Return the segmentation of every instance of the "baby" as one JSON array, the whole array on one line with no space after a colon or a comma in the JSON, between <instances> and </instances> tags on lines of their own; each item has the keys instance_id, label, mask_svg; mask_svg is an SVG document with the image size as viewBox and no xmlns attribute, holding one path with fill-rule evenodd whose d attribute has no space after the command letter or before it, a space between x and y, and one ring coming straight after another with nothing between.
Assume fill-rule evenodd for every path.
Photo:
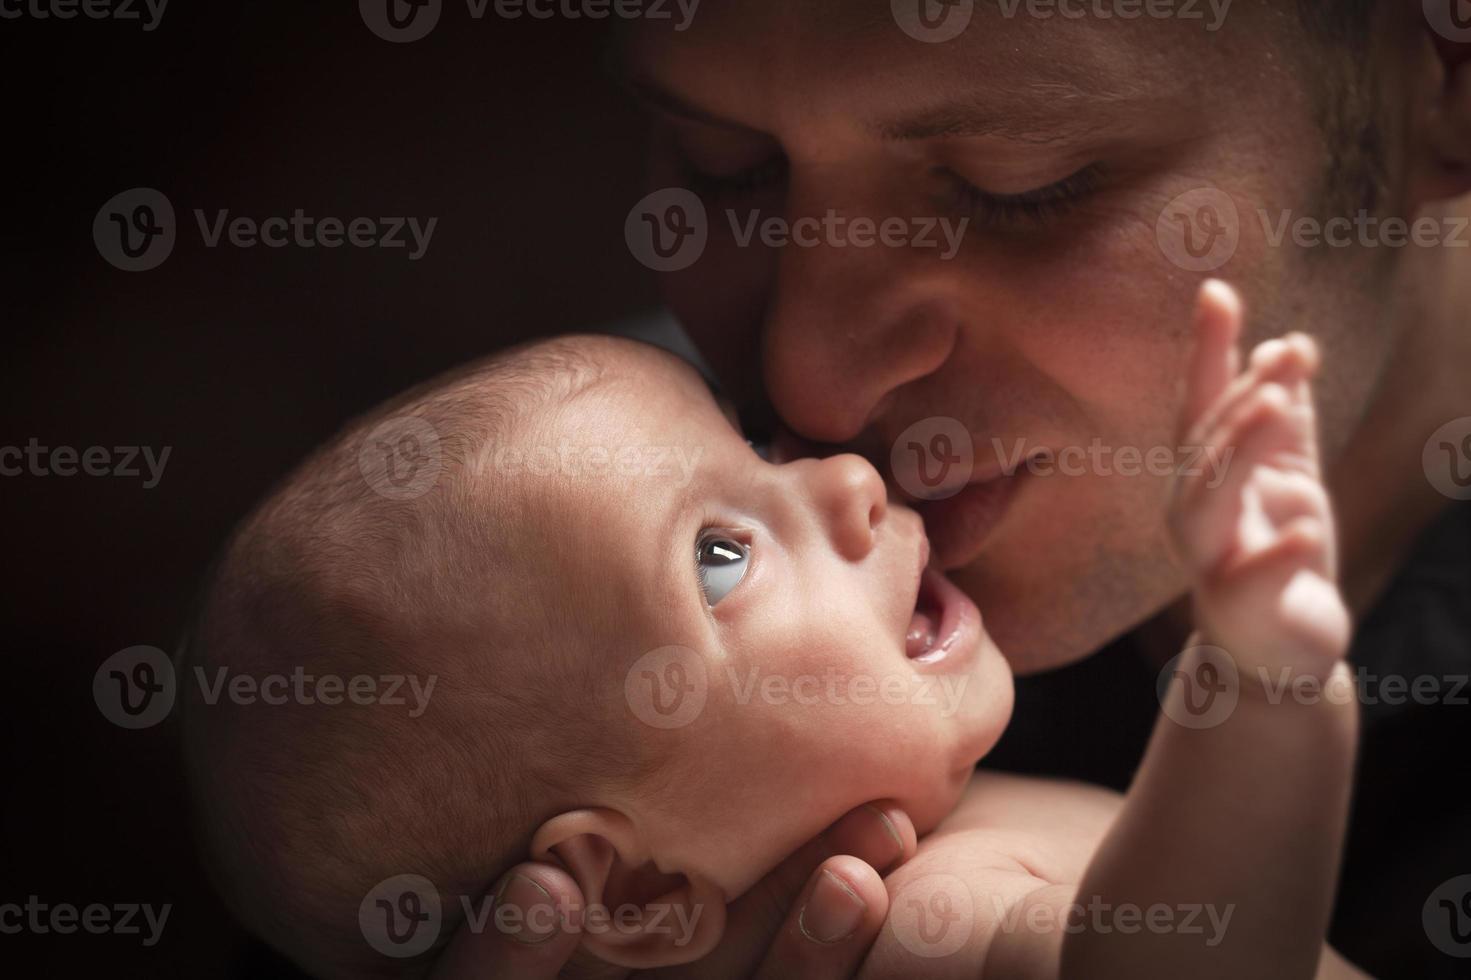
<instances>
[{"instance_id":1,"label":"baby","mask_svg":"<svg viewBox=\"0 0 1471 980\"><path fill-rule=\"evenodd\" d=\"M1012 711L1012 677L973 603L933 567L920 517L887 494L881 474L857 455L769 462L751 448L693 369L655 348L611 338L571 337L524 346L413 390L351 425L282 484L231 539L186 654L185 673L407 676L438 681L419 715L389 703L249 702L185 693L186 756L204 851L220 891L247 926L315 975L420 975L455 928L486 927L475 906L506 868L530 856L565 867L591 907L632 911L607 928L585 930L578 956L631 969L694 964L720 942L726 905L841 814L870 800L894 800L922 838L916 856L886 879L895 902L865 976L1329 976L1345 970L1322 946L1345 823L1356 720L1344 698L1272 698L1280 678L1315 685L1340 679L1350 627L1334 582L1333 525L1319 476L1309 385L1317 350L1300 335L1259 346L1243 370L1234 354L1241 313L1228 289L1204 289L1180 442L1233 456L1223 486L1181 477L1168 515L1193 582L1198 635L1162 679L1163 715L1128 797L1080 786L975 773ZM400 960L372 949L359 916L379 883L412 872L436 891L384 912L443 917L434 947ZM1195 906L1198 928L1178 925Z\"/></svg>"}]
</instances>

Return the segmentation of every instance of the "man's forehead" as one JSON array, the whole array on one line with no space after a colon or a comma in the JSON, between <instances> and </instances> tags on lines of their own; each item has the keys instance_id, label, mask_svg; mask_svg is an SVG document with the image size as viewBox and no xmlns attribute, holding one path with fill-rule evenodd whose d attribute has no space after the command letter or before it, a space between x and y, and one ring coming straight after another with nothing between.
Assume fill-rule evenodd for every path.
<instances>
[{"instance_id":1,"label":"man's forehead","mask_svg":"<svg viewBox=\"0 0 1471 980\"><path fill-rule=\"evenodd\" d=\"M830 105L886 141L991 136L1031 141L1065 125L1109 127L1109 110L1150 108L1181 98L1187 88L1182 72L1202 70L1205 60L1198 48L1221 47L1188 43L1187 34L1219 39L1180 22L1037 19L1018 11L1007 17L998 3L978 3L970 29L945 44L923 44L905 35L895 24L888 4L800 5L801 13L770 14L767 8L789 4L761 1L700 7L709 20L676 37L643 28L626 46L618 66L633 91L656 109L699 121L762 130L778 129L779 116L797 106L820 120ZM777 15L786 23L781 33L769 33L760 25ZM761 15L737 17L736 12L756 10Z\"/></svg>"}]
</instances>

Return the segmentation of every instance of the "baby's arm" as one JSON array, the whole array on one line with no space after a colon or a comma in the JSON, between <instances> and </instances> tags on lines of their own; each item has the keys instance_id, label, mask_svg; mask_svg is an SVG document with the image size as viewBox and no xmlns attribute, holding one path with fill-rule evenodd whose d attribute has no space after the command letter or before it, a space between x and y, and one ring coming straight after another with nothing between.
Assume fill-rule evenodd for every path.
<instances>
[{"instance_id":1,"label":"baby's arm","mask_svg":"<svg viewBox=\"0 0 1471 980\"><path fill-rule=\"evenodd\" d=\"M1196 934L1083 930L1062 937L1058 974L1065 977L1311 977L1317 969L1332 905L1347 816L1357 729L1357 706L1352 698L1294 698L1280 683L1343 684L1350 623L1337 589L1333 521L1321 477L1309 380L1317 367L1317 348L1302 335L1260 345L1243 373L1235 354L1241 319L1240 299L1225 285L1214 282L1201 289L1183 442L1230 458L1223 484L1211 488L1206 475L1180 478L1171 507L1171 524L1180 554L1193 575L1196 636L1175 665L1161 716L1122 809L1077 886L1042 887L1022 904L1093 899L1132 906L1207 904L1234 910L1219 944L1207 949ZM1018 962L1046 952L1023 930L1000 936L998 954L1016 939Z\"/></svg>"},{"instance_id":2,"label":"baby's arm","mask_svg":"<svg viewBox=\"0 0 1471 980\"><path fill-rule=\"evenodd\" d=\"M936 973L1000 978L1291 977L1358 975L1323 948L1346 825L1358 715L1353 698L1293 698L1290 683L1343 683L1350 624L1335 584L1333 521L1321 482L1309 383L1317 362L1316 347L1300 335L1260 346L1243 373L1235 353L1241 314L1236 295L1220 283L1203 288L1197 316L1197 344L1180 444L1202 446L1229 462L1221 486L1207 486L1208 476L1181 477L1170 509L1178 549L1194 578L1196 636L1173 666L1164 705L1143 762L1123 803L1091 838L1022 814L975 811L944 845L955 879L964 879L972 896L973 933L951 961L936 957ZM920 931L906 919L902 881L894 884L890 923ZM939 864L926 859L926 844L900 875L911 883ZM1178 928L1189 908L1214 914L1213 928ZM958 895L913 914L931 919L930 935ZM881 942L874 973L899 950ZM941 876L920 887L934 891Z\"/></svg>"}]
</instances>

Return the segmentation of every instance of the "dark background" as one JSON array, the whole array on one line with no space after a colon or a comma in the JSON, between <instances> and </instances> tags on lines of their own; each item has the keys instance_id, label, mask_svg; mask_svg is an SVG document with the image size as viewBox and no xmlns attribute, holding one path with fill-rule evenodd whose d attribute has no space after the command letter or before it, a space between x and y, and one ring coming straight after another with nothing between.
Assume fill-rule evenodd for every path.
<instances>
[{"instance_id":1,"label":"dark background","mask_svg":"<svg viewBox=\"0 0 1471 980\"><path fill-rule=\"evenodd\" d=\"M173 904L161 942L147 950L138 935L0 935L0 972L43 963L48 974L141 977L256 975L266 971L222 912L196 868L184 817L172 725L127 732L103 719L90 694L94 671L114 651L144 643L172 652L201 572L229 529L274 480L351 415L442 369L534 334L592 327L654 306L655 281L624 246L623 219L641 193L641 117L603 69L607 22L472 19L460 0L447 0L440 23L425 40L390 45L367 30L354 2L172 2L152 33L136 21L0 19L0 86L7 179L0 228L0 445L172 447L160 485L111 476L1 477L5 683L0 721L7 741L0 902ZM204 247L192 209L264 218L300 209L318 217L438 216L427 255L411 263L405 250ZM104 262L91 239L94 215L115 194L140 185L162 190L177 211L178 240L170 259L153 271L127 274Z\"/></svg>"}]
</instances>

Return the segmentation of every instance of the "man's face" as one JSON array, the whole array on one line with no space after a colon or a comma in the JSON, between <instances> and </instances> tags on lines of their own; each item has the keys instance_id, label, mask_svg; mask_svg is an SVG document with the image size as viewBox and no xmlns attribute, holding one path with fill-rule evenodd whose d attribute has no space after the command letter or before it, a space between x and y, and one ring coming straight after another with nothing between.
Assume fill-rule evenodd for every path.
<instances>
[{"instance_id":1,"label":"man's face","mask_svg":"<svg viewBox=\"0 0 1471 980\"><path fill-rule=\"evenodd\" d=\"M925 493L894 467L908 455L935 474L948 444L972 446L971 483L946 499L919 503L938 560L981 607L990 631L1018 671L1044 669L1082 657L1179 596L1185 583L1168 549L1162 520L1170 466L1191 463L1177 432L1192 296L1207 273L1231 279L1249 300L1252 339L1294 328L1316 333L1327 351L1322 413L1329 450L1341 446L1373 388L1388 338L1367 295L1371 271L1360 253L1312 254L1270 240L1282 212L1320 217L1326 149L1304 81L1304 40L1281 4L1185 5L1203 18L1099 18L1091 5L1072 4L1086 16L1034 18L1027 3L975 4L965 30L943 43L926 43L899 26L898 3L704 2L687 32L633 26L624 45L630 78L654 108L652 187L690 187L704 205L709 240L693 265L665 276L666 296L737 403L770 406L799 437L865 453L901 492ZM776 217L794 232L785 246L763 244L760 225ZM859 218L892 228L888 241L860 245Z\"/></svg>"}]
</instances>

